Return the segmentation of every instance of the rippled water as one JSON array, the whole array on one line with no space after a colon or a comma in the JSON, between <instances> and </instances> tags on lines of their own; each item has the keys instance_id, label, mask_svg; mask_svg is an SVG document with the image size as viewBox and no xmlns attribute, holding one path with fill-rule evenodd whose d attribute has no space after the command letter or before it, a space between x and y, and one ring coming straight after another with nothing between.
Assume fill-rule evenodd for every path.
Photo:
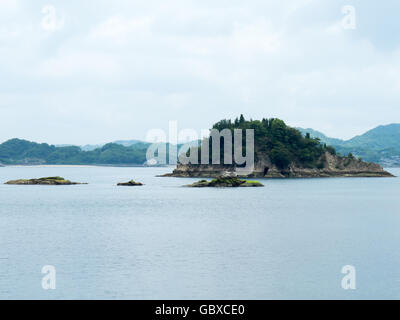
<instances>
[{"instance_id":1,"label":"rippled water","mask_svg":"<svg viewBox=\"0 0 400 320\"><path fill-rule=\"evenodd\" d=\"M343 299L400 298L400 204L399 200L400 178L340 178L284 180L264 180L265 188L222 189L194 189L180 187L197 179L159 178L155 176L172 170L166 168L39 167L0 167L0 183L14 179L59 175L75 181L88 182L89 185L65 186L18 186L0 185L0 299L263 299L326 298ZM43 291L41 270L44 265L54 265L57 272L57 290ZM343 290L341 285L343 265L354 265L357 272L357 290ZM132 179L146 183L144 187L115 187L116 183ZM400 169L392 169L394 173L400 175Z\"/></svg>"}]
</instances>

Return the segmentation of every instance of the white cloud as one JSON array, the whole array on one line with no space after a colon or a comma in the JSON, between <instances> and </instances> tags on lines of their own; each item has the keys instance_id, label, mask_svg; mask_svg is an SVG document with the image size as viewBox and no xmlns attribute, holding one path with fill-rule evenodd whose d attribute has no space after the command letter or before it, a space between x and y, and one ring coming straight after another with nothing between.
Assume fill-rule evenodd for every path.
<instances>
[{"instance_id":1,"label":"white cloud","mask_svg":"<svg viewBox=\"0 0 400 320\"><path fill-rule=\"evenodd\" d=\"M6 41L11 39L16 38L21 35L21 34L20 30L11 28L1 27L0 28L0 40Z\"/></svg>"},{"instance_id":2,"label":"white cloud","mask_svg":"<svg viewBox=\"0 0 400 320\"><path fill-rule=\"evenodd\" d=\"M119 43L126 43L129 39L129 37L133 37L141 35L151 36L151 27L154 22L154 17L141 17L133 19L127 19L123 17L119 16L113 16L94 28L91 32L91 37L95 39L102 39L106 38L110 39Z\"/></svg>"},{"instance_id":3,"label":"white cloud","mask_svg":"<svg viewBox=\"0 0 400 320\"><path fill-rule=\"evenodd\" d=\"M37 72L40 77L62 78L65 77L80 77L81 79L101 77L115 77L119 75L120 67L116 61L111 57L103 53L95 52L75 51L77 52L63 53L56 57L45 60L38 67Z\"/></svg>"},{"instance_id":4,"label":"white cloud","mask_svg":"<svg viewBox=\"0 0 400 320\"><path fill-rule=\"evenodd\" d=\"M241 52L252 52L257 53L257 52L266 54L271 53L275 53L279 51L280 47L280 37L278 33L272 31L271 23L267 23L267 22L263 20L256 23L248 24L235 24L232 37L233 37L233 44L235 49Z\"/></svg>"},{"instance_id":5,"label":"white cloud","mask_svg":"<svg viewBox=\"0 0 400 320\"><path fill-rule=\"evenodd\" d=\"M20 6L20 4L18 0L1 0L0 3L0 10L4 12L5 11L11 12L15 12Z\"/></svg>"},{"instance_id":6,"label":"white cloud","mask_svg":"<svg viewBox=\"0 0 400 320\"><path fill-rule=\"evenodd\" d=\"M17 136L56 143L91 143L123 138L142 138L149 127L168 125L168 120L177 119L183 127L204 128L225 117L234 117L241 113L254 118L278 116L292 125L313 127L339 137L350 137L381 123L400 122L400 79L400 53L395 32L384 32L383 26L400 26L396 15L382 15L378 22L375 8L362 1L357 3L357 29L345 31L341 25L343 4L333 0L287 0L277 1L253 0L246 2L227 0L217 2L209 0L193 2L183 0L159 1L99 0L95 2L53 1L57 21L52 32L42 30L44 1L0 0L0 113L0 141ZM70 128L67 135L64 130L55 132L46 123L55 123ZM390 0L387 5L394 13L400 5ZM40 123L40 132L32 130L31 123ZM26 114L19 119L20 126L13 125L18 114ZM32 105L44 106L32 112Z\"/></svg>"}]
</instances>

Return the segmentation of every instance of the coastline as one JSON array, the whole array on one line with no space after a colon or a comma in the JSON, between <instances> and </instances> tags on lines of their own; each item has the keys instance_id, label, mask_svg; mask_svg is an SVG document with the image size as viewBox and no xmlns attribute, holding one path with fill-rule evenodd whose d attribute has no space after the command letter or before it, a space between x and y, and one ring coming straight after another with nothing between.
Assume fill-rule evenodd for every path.
<instances>
[{"instance_id":1,"label":"coastline","mask_svg":"<svg viewBox=\"0 0 400 320\"><path fill-rule=\"evenodd\" d=\"M342 157L327 151L319 158L319 166L306 167L302 163L293 161L284 168L280 167L272 162L268 154L259 152L257 160L247 174L237 174L241 178L276 178L280 179L301 178L316 178L339 177L394 177L394 175L383 169L380 165L363 161L354 157ZM235 165L207 164L185 164L179 163L173 172L165 175L166 177L170 176L181 177L194 177L207 178L220 176L226 172L236 172L237 167Z\"/></svg>"},{"instance_id":2,"label":"coastline","mask_svg":"<svg viewBox=\"0 0 400 320\"><path fill-rule=\"evenodd\" d=\"M279 180L284 179L312 179L335 178L396 178L398 177L388 172L388 174L374 173L354 173L332 174L325 174L327 173L304 175L292 175L284 176L286 175L275 176L269 175L265 176L259 175L238 175L239 178L244 179L251 179L255 178L260 179ZM171 173L166 173L168 174L157 176L160 177L183 178L207 178L209 179L216 178L221 175L220 173L216 174L207 173L195 175L183 175ZM392 167L395 168L400 168L400 167Z\"/></svg>"},{"instance_id":3,"label":"coastline","mask_svg":"<svg viewBox=\"0 0 400 320\"><path fill-rule=\"evenodd\" d=\"M38 165L34 165L30 164L32 165L4 165L0 166L1 167L25 168L65 168L69 167L74 168L81 168L102 167L108 167L129 168L169 168L167 167L175 168L175 166L156 166L134 165L125 165L105 164L77 165L56 165L58 164L50 165L46 165L42 164Z\"/></svg>"}]
</instances>

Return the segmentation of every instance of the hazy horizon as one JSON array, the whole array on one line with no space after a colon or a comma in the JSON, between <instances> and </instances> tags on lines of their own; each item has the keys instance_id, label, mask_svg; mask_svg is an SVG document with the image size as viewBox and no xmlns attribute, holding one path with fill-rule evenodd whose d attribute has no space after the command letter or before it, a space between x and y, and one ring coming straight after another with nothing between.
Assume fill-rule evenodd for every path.
<instances>
[{"instance_id":1,"label":"hazy horizon","mask_svg":"<svg viewBox=\"0 0 400 320\"><path fill-rule=\"evenodd\" d=\"M400 122L400 80L400 49L397 36L400 26L397 16L400 6L398 1L386 1L384 6L375 1L307 0L261 1L211 1L193 2L174 0L164 3L153 0L143 3L139 1L53 1L1 0L0 5L0 65L2 72L0 91L0 141L18 138L45 143L84 145L131 139L144 140L148 130L158 128L166 130L170 120L177 120L181 129L191 128L199 132L224 118L234 118L241 114L247 118L277 117L294 127L312 128L332 137L346 140L381 125ZM344 28L343 19L347 17L346 4L354 9L354 28Z\"/></svg>"}]
</instances>

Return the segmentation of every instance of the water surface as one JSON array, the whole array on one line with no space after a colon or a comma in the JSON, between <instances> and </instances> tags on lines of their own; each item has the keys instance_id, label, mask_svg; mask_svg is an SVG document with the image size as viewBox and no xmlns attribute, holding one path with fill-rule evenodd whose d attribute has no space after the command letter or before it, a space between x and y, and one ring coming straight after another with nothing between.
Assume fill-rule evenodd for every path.
<instances>
[{"instance_id":1,"label":"water surface","mask_svg":"<svg viewBox=\"0 0 400 320\"><path fill-rule=\"evenodd\" d=\"M20 186L0 185L0 299L298 299L345 299L400 298L400 205L399 200L400 180L396 178L348 178L264 180L265 188L217 189L194 189L181 187L198 179L158 178L154 176L171 171L167 168L55 167L0 167L0 183L19 178L34 178L58 175L76 181L90 183L76 186ZM57 290L44 291L41 286L41 270L44 265L54 265L57 271ZM341 287L341 268L345 265L354 265L357 271L357 289L345 291ZM124 182L131 179L143 182L144 187L115 187L116 182ZM392 169L395 174L400 175L400 169Z\"/></svg>"}]
</instances>

